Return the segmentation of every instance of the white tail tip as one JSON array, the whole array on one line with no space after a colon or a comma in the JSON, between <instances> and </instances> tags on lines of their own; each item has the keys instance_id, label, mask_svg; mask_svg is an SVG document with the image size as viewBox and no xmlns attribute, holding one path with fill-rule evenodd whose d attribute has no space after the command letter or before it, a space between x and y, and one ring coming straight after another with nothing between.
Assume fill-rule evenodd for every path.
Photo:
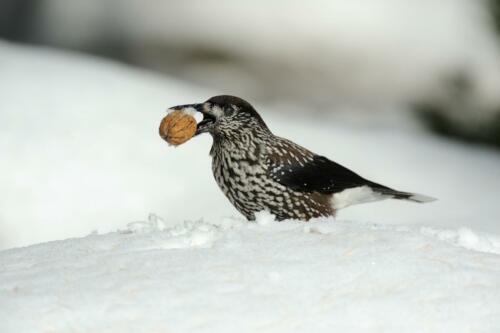
<instances>
[{"instance_id":1,"label":"white tail tip","mask_svg":"<svg viewBox=\"0 0 500 333\"><path fill-rule=\"evenodd\" d=\"M429 196L418 194L413 194L407 199L409 200L420 203L424 203L436 201L438 199Z\"/></svg>"}]
</instances>

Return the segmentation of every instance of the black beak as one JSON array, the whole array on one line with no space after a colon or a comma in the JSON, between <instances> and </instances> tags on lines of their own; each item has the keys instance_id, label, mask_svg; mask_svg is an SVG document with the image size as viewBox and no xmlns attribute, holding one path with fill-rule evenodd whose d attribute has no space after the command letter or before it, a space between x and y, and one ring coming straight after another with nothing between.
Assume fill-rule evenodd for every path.
<instances>
[{"instance_id":1,"label":"black beak","mask_svg":"<svg viewBox=\"0 0 500 333\"><path fill-rule=\"evenodd\" d=\"M182 110L193 109L196 111L204 113L203 112L203 103L198 103L200 104L192 104L180 105L168 108L171 110Z\"/></svg>"}]
</instances>

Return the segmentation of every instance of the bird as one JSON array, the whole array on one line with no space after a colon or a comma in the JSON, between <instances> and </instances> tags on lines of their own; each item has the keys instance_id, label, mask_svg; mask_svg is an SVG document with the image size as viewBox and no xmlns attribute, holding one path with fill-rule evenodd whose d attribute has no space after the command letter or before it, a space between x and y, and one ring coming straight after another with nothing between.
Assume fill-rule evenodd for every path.
<instances>
[{"instance_id":1,"label":"bird","mask_svg":"<svg viewBox=\"0 0 500 333\"><path fill-rule=\"evenodd\" d=\"M366 179L347 168L321 155L315 153L287 139L273 134L260 115L250 103L238 97L227 95L220 95L209 98L207 102L174 106L171 110L193 110L202 114L202 119L198 124L194 136L209 133L214 140L209 154L212 158L212 172L219 187L235 208L249 220L256 220L256 213L267 211L273 215L277 221L290 220L308 221L314 218L334 216L338 210L355 204L386 199L408 200L419 203L429 202L436 199L424 195L396 190Z\"/></svg>"}]
</instances>

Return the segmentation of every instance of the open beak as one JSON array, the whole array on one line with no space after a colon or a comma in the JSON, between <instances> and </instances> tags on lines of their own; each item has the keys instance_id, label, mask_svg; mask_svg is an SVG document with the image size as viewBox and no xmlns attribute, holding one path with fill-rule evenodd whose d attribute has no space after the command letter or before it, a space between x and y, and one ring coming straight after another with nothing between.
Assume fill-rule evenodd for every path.
<instances>
[{"instance_id":1,"label":"open beak","mask_svg":"<svg viewBox=\"0 0 500 333\"><path fill-rule=\"evenodd\" d=\"M194 136L210 131L214 124L215 124L216 118L207 111L203 102L198 104L191 104L175 106L170 108L170 110L177 110L184 111L188 113L199 112L203 114L203 118L197 125L197 129Z\"/></svg>"}]
</instances>

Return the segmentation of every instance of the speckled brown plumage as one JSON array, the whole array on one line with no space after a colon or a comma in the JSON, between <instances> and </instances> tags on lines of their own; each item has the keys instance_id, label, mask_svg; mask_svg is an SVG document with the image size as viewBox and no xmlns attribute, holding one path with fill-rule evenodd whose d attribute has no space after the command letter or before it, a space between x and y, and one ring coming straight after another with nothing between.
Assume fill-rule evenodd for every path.
<instances>
[{"instance_id":1,"label":"speckled brown plumage","mask_svg":"<svg viewBox=\"0 0 500 333\"><path fill-rule=\"evenodd\" d=\"M213 136L213 145L211 150L213 175L220 188L232 204L249 220L255 219L255 212L266 210L275 215L278 220L291 219L307 220L317 217L334 215L337 207L344 207L345 203L339 204L341 197L335 195L347 193L350 189L363 189L363 194L369 193L371 197L366 202L386 198L406 199L421 202L428 197L397 191L365 179L346 168L322 156L315 154L289 140L274 135L257 112L248 102L233 96L215 96L203 103L177 106L172 109L192 108L203 113L204 118L198 125L197 134L208 132Z\"/></svg>"}]
</instances>

